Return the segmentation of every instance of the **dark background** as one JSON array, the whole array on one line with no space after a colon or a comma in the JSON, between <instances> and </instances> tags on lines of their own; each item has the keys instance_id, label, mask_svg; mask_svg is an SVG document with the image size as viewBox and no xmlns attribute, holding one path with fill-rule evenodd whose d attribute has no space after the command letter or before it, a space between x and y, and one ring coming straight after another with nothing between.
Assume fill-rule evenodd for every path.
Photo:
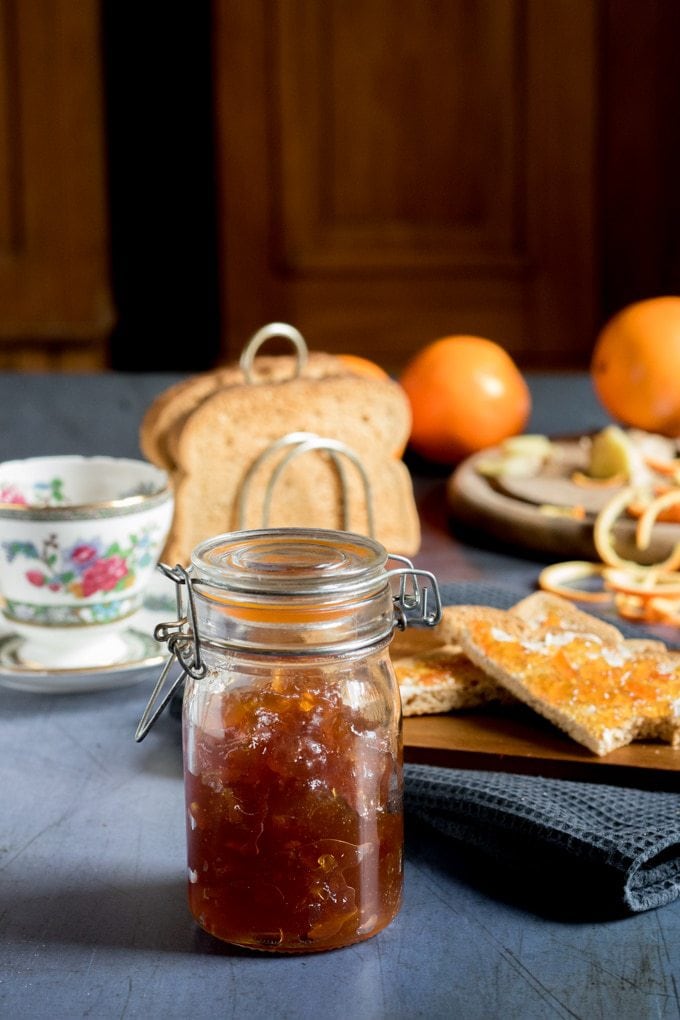
<instances>
[{"instance_id":1,"label":"dark background","mask_svg":"<svg viewBox=\"0 0 680 1020\"><path fill-rule=\"evenodd\" d=\"M102 12L111 243L112 289L118 316L110 339L111 367L130 370L170 370L208 366L218 357L220 342L216 226L211 57L211 5L203 1L180 4L136 3L129 0L104 0Z\"/></svg>"},{"instance_id":2,"label":"dark background","mask_svg":"<svg viewBox=\"0 0 680 1020\"><path fill-rule=\"evenodd\" d=\"M587 368L597 329L611 314L634 300L680 291L680 2L674 0L397 0L386 8L377 0L354 4L331 0L203 0L181 3L85 0L0 0L0 370L198 370L235 357L249 335L266 321L283 318L300 326L314 348L368 354L393 371L440 330L483 333L506 345L522 368ZM512 146L531 165L500 213L566 187L565 202L535 202L555 213L544 289L504 291L502 270L489 303L474 244L456 246L469 225L457 206L446 223L447 200L417 192L423 181L445 188L461 149L470 148L460 189L480 198L481 259L494 260L494 220L484 208L511 178L507 161ZM382 203L374 179L384 169L373 152L354 149L354 178L343 182L332 147L340 136L320 125L303 141L310 117L334 111L350 97L363 140L384 134L393 145L385 180L407 193L404 217L393 194ZM372 265L370 244L351 262L354 242L361 248L362 220L351 223L344 250L335 237L314 247L315 214L328 193L345 205L330 226L332 232L352 205L374 214L379 250ZM413 80L435 107L418 142L396 149L400 117L418 130L419 107L408 87ZM384 80L405 90L403 107L388 90L381 101L356 102L353 71L378 88ZM505 147L506 161L495 182L476 147ZM317 108L299 102L299 91L313 92L330 92ZM550 55L540 82L529 66L541 51ZM397 258L390 263L390 216L396 211ZM440 303L435 310L417 292L419 278ZM488 139L464 118L484 119L490 115ZM560 151L550 164L536 158L536 146ZM412 59L415 76L399 79L401 57ZM577 127L587 123L588 152L580 153ZM436 169L421 175L417 162L422 151ZM536 253L509 251L520 266ZM513 123L514 139L499 140L505 123ZM543 251L526 276L541 276ZM408 248L409 229L427 240ZM559 36L564 24L575 30L577 41ZM531 120L533 153L522 146ZM440 298L450 281L457 296ZM309 166L318 158L329 177Z\"/></svg>"},{"instance_id":3,"label":"dark background","mask_svg":"<svg viewBox=\"0 0 680 1020\"><path fill-rule=\"evenodd\" d=\"M198 368L211 365L221 355L212 58L213 9L209 2L163 5L164 17L159 17L159 5L104 0L102 10L112 281L116 320L110 340L111 367L133 370ZM600 289L598 323L631 301L659 294L680 292L680 78L677 67L680 38L680 4L674 0L602 0L597 4L602 52L599 91Z\"/></svg>"}]
</instances>

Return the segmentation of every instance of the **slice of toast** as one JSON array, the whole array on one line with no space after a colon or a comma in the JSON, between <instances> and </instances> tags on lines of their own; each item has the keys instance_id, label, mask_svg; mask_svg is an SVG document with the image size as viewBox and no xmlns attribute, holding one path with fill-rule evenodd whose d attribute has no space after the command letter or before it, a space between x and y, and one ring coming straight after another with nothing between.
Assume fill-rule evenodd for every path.
<instances>
[{"instance_id":1,"label":"slice of toast","mask_svg":"<svg viewBox=\"0 0 680 1020\"><path fill-rule=\"evenodd\" d=\"M517 697L596 754L602 756L637 739L658 738L680 748L680 655L654 642L627 641L616 628L588 615L558 596L543 596L526 600L512 611L473 606L459 607L456 616L460 644L468 658Z\"/></svg>"},{"instance_id":2,"label":"slice of toast","mask_svg":"<svg viewBox=\"0 0 680 1020\"><path fill-rule=\"evenodd\" d=\"M139 443L142 454L152 463L167 470L173 468L165 450L165 435L168 425L185 406L193 406L209 392L213 392L220 385L225 373L229 379L230 370L225 368L195 375L177 382L160 393L148 407L140 425L139 436Z\"/></svg>"},{"instance_id":3,"label":"slice of toast","mask_svg":"<svg viewBox=\"0 0 680 1020\"><path fill-rule=\"evenodd\" d=\"M390 654L392 659L415 655L422 653L428 653L444 645L455 644L458 631L456 620L456 607L452 605L442 606L441 620L433 627L424 627L408 626L403 630L397 630L394 635L390 647Z\"/></svg>"},{"instance_id":4,"label":"slice of toast","mask_svg":"<svg viewBox=\"0 0 680 1020\"><path fill-rule=\"evenodd\" d=\"M189 415L204 399L223 387L246 384L245 375L238 364L229 364L178 382L164 391L152 402L141 423L139 439L141 451L148 460L167 470L174 469L176 435ZM292 379L295 375L297 363L297 355L280 355L276 356L261 356L254 359L252 374L255 385ZM324 352L310 352L301 374L305 378L320 378L325 376L345 374L347 370L340 359Z\"/></svg>"},{"instance_id":5,"label":"slice of toast","mask_svg":"<svg viewBox=\"0 0 680 1020\"><path fill-rule=\"evenodd\" d=\"M457 626L457 605L443 606L441 621L433 628L410 627L396 633L390 646L390 654L400 688L404 716L441 713L472 708L491 702L510 702L515 700L499 683L470 661L456 642Z\"/></svg>"},{"instance_id":6,"label":"slice of toast","mask_svg":"<svg viewBox=\"0 0 680 1020\"><path fill-rule=\"evenodd\" d=\"M473 708L490 702L515 701L513 697L494 679L477 666L468 658L459 645L446 644L428 651L421 651L411 656L400 656L393 659L394 669L400 688L403 716L444 713L449 711Z\"/></svg>"},{"instance_id":7,"label":"slice of toast","mask_svg":"<svg viewBox=\"0 0 680 1020\"><path fill-rule=\"evenodd\" d=\"M346 374L315 379L301 378L280 383L222 387L201 401L184 420L178 433L174 520L164 557L171 562L186 562L194 546L208 537L236 529L262 527L267 484L289 450L280 450L249 475L259 457L273 443L289 432L307 432L344 443L360 458L370 481L376 538L391 552L413 555L420 545L420 531L410 475L403 462L394 457L395 446L406 442L410 427L410 410L405 394L396 383ZM312 451L290 462L272 491L268 527L286 526L340 528L344 526L338 469L327 453ZM360 474L353 462L340 458L347 480L348 530L365 534L369 531L366 500ZM246 478L250 478L246 499L241 499Z\"/></svg>"},{"instance_id":8,"label":"slice of toast","mask_svg":"<svg viewBox=\"0 0 680 1020\"><path fill-rule=\"evenodd\" d=\"M520 618L530 627L541 633L548 627L565 631L577 631L597 635L603 642L616 643L622 640L622 635L616 626L579 608L561 596L542 591L537 591L526 597L511 607L512 615Z\"/></svg>"}]
</instances>

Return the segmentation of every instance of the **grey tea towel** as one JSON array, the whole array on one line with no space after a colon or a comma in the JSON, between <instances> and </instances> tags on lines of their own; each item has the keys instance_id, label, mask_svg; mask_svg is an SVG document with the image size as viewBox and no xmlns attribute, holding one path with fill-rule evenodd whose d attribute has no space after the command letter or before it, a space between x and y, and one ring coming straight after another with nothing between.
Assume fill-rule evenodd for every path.
<instances>
[{"instance_id":1,"label":"grey tea towel","mask_svg":"<svg viewBox=\"0 0 680 1020\"><path fill-rule=\"evenodd\" d=\"M405 767L405 800L407 815L451 837L458 845L480 851L514 873L524 873L532 884L544 874L547 889L563 888L573 902L620 913L643 911L670 903L680 895L680 794L624 788L585 782L501 773L461 770L413 764ZM471 603L507 609L528 593L476 580L441 585L442 601L451 604ZM626 636L649 637L639 628L612 620Z\"/></svg>"},{"instance_id":2,"label":"grey tea towel","mask_svg":"<svg viewBox=\"0 0 680 1020\"><path fill-rule=\"evenodd\" d=\"M580 891L587 904L626 913L643 911L669 904L680 895L680 794L633 789L567 780L410 764L405 766L405 805L407 818L419 820L463 846L480 852L511 869L515 866L530 874L546 873L550 883L568 887L577 898Z\"/></svg>"}]
</instances>

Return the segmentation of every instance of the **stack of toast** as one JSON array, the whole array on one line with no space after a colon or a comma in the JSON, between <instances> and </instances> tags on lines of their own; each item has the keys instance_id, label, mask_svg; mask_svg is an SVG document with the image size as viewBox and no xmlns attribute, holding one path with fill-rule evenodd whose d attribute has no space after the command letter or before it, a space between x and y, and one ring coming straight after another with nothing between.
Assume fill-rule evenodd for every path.
<instances>
[{"instance_id":1,"label":"stack of toast","mask_svg":"<svg viewBox=\"0 0 680 1020\"><path fill-rule=\"evenodd\" d=\"M523 702L597 755L604 755L637 739L658 739L680 749L680 652L669 650L661 640L626 639L616 627L579 609L562 597L540 592L525 598L507 611L481 606L447 606L441 622L431 633L423 631L396 635L391 652L400 687L405 715L434 713L517 699Z\"/></svg>"},{"instance_id":2,"label":"stack of toast","mask_svg":"<svg viewBox=\"0 0 680 1020\"><path fill-rule=\"evenodd\" d=\"M179 383L158 396L142 420L139 445L147 459L168 471L174 483L175 515L163 559L172 563L187 563L194 547L204 539L229 531L267 526L340 528L374 536L391 552L411 557L420 547L420 530L411 479L401 457L409 436L411 423L410 406L402 389L396 382L355 373L341 359L323 352L311 352L302 367L293 355L255 358L249 379L239 365L229 365ZM314 448L283 462L291 448L275 448L284 437L299 433L344 446L348 456Z\"/></svg>"}]
</instances>

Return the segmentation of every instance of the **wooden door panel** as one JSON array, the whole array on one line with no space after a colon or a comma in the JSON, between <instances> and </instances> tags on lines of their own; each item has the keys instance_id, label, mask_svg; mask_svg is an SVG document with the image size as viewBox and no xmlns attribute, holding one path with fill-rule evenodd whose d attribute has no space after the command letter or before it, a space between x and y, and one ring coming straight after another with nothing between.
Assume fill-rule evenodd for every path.
<instances>
[{"instance_id":1,"label":"wooden door panel","mask_svg":"<svg viewBox=\"0 0 680 1020\"><path fill-rule=\"evenodd\" d=\"M362 351L396 370L418 346L443 333L470 331L495 337L527 364L579 364L591 347L595 307L594 198L595 10L590 2L527 0L398 0L250 0L219 0L216 10L216 90L226 356L234 356L248 334L266 320L284 317L299 326L314 348Z\"/></svg>"},{"instance_id":2,"label":"wooden door panel","mask_svg":"<svg viewBox=\"0 0 680 1020\"><path fill-rule=\"evenodd\" d=\"M113 319L108 279L103 136L99 44L99 6L95 0L0 0L0 365L11 368L50 367L98 368L106 364L105 342Z\"/></svg>"},{"instance_id":3,"label":"wooden door panel","mask_svg":"<svg viewBox=\"0 0 680 1020\"><path fill-rule=\"evenodd\" d=\"M280 98L277 120L281 126L281 178L275 193L282 202L281 258L286 268L302 272L395 268L416 270L425 265L450 269L467 262L471 251L478 251L481 262L514 262L516 230L513 197L520 184L515 142L513 97L516 74L512 5L506 0L494 4L495 17L483 17L484 3L467 9L458 4L438 5L408 0L403 18L389 17L394 6L385 0L371 4L315 4L307 31L304 61L297 45L304 21L300 3L284 6L278 34L279 67L274 93ZM482 81L492 80L494 88L481 93L478 77L465 73L468 65L478 67ZM355 39L368 40L357 59ZM449 79L447 88L440 87L444 68ZM468 39L474 44L470 53L463 51ZM384 29L375 34L376 22Z\"/></svg>"}]
</instances>

